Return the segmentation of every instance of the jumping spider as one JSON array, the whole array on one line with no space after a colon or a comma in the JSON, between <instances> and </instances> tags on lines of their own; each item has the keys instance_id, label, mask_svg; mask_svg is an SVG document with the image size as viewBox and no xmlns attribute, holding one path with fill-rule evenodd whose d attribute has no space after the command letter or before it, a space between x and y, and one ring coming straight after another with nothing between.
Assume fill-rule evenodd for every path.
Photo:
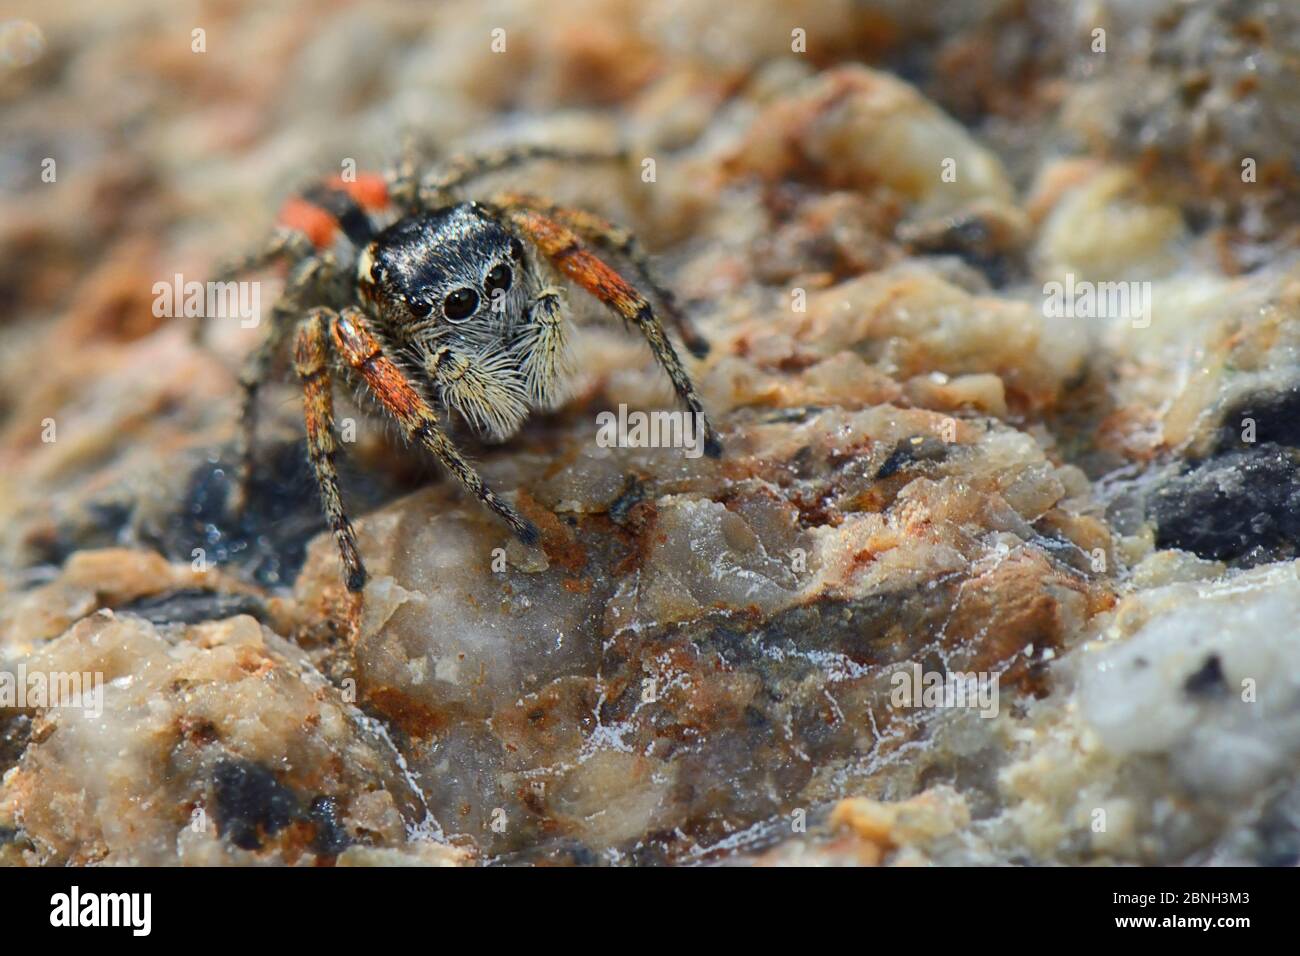
<instances>
[{"instance_id":1,"label":"jumping spider","mask_svg":"<svg viewBox=\"0 0 1300 956\"><path fill-rule=\"evenodd\" d=\"M560 288L543 280L552 267L639 329L685 405L703 421L706 453L716 458L722 449L689 377L647 297L590 250L587 245L630 262L694 355L704 356L709 347L677 307L673 295L652 278L646 258L631 234L592 214L521 193L503 193L486 202L458 200L455 192L473 179L536 159L603 161L620 156L531 146L461 157L425 174L410 156L387 176L367 175L315 185L285 204L278 228L264 248L222 270L220 282L284 259L291 263L283 294L273 307L266 339L250 354L240 378L243 391L237 493L242 503L251 477L257 394L293 329L293 365L303 387L308 451L327 517L336 538L355 615L367 576L342 499L336 470L332 388L336 377L369 393L410 442L422 445L464 486L500 516L524 544L538 540L538 529L489 488L446 433L438 415L454 409L473 429L499 441L517 432L531 408L552 409L563 400L569 319ZM380 229L373 215L390 221Z\"/></svg>"}]
</instances>

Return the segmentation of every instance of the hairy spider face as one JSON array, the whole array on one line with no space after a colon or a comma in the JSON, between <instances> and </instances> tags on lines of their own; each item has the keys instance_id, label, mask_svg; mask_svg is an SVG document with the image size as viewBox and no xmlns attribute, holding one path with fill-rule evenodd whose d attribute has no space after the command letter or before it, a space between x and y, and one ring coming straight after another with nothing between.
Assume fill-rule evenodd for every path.
<instances>
[{"instance_id":1,"label":"hairy spider face","mask_svg":"<svg viewBox=\"0 0 1300 956\"><path fill-rule=\"evenodd\" d=\"M364 292L386 316L412 332L428 330L440 338L487 340L514 329L537 282L526 260L523 244L476 203L464 203L404 218L380 233L363 253L358 264L358 279Z\"/></svg>"},{"instance_id":2,"label":"hairy spider face","mask_svg":"<svg viewBox=\"0 0 1300 956\"><path fill-rule=\"evenodd\" d=\"M528 339L529 304L538 290L538 279L527 259L523 243L478 204L466 203L405 217L377 235L358 259L358 280L362 293L379 308L396 343L404 345L413 364L423 371L427 383L443 402L455 408L480 431L499 438L513 434L528 412L530 397L526 379L527 356L521 345Z\"/></svg>"}]
</instances>

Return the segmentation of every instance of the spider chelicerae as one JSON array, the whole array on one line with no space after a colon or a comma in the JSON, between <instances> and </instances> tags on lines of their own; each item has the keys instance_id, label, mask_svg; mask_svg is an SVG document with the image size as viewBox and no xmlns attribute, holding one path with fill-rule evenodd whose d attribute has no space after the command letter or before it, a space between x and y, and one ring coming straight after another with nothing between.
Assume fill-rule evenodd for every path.
<instances>
[{"instance_id":1,"label":"spider chelicerae","mask_svg":"<svg viewBox=\"0 0 1300 956\"><path fill-rule=\"evenodd\" d=\"M537 159L589 162L618 160L622 154L524 146L458 157L429 170L409 155L392 173L318 183L284 204L277 229L263 248L223 269L217 281L226 281L284 259L291 263L282 295L272 308L267 335L250 355L241 374L242 414L237 446L239 502L246 495L252 472L257 394L291 334L294 338L293 365L303 388L308 453L342 560L344 582L358 612L367 574L341 497L337 469L332 387L337 379L368 392L410 443L421 445L529 545L539 540L537 527L491 490L451 440L439 416L452 410L483 435L499 440L515 434L532 408L554 409L564 398L570 324L562 291L551 280L557 272L592 295L643 334L682 402L702 422L705 452L716 458L722 446L651 301L592 250L629 264L693 354L703 357L709 347L679 308L672 293L654 278L645 254L631 233L588 211L560 206L533 195L507 191L484 201L465 200L459 192L474 179Z\"/></svg>"}]
</instances>

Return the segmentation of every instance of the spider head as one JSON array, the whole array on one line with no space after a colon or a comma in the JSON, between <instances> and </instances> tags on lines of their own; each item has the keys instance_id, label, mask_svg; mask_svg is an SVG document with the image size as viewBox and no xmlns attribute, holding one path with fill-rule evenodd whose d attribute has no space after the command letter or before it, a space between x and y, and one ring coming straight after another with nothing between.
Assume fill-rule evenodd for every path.
<instances>
[{"instance_id":1,"label":"spider head","mask_svg":"<svg viewBox=\"0 0 1300 956\"><path fill-rule=\"evenodd\" d=\"M358 278L363 293L378 305L383 314L400 327L431 331L440 338L482 341L507 338L522 316L535 280L528 264L523 243L476 203L464 203L404 218L380 233L359 257Z\"/></svg>"},{"instance_id":2,"label":"spider head","mask_svg":"<svg viewBox=\"0 0 1300 956\"><path fill-rule=\"evenodd\" d=\"M514 344L527 318L528 304L538 283L527 259L523 243L479 205L466 203L403 218L379 234L359 257L357 277L362 293L377 306L393 336L406 342L410 359L418 366L440 402L457 410L472 427L491 438L502 439L515 432L528 412L527 389Z\"/></svg>"}]
</instances>

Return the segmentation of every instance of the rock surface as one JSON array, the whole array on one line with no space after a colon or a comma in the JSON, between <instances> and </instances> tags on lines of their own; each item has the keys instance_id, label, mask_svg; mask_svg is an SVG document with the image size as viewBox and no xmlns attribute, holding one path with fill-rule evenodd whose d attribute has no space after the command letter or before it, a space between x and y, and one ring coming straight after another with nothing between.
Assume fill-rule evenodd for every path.
<instances>
[{"instance_id":1,"label":"rock surface","mask_svg":"<svg viewBox=\"0 0 1300 956\"><path fill-rule=\"evenodd\" d=\"M0 33L0 863L459 865L474 863L1230 863L1293 864L1300 856L1297 480L1300 303L1292 133L1300 30L1270 2L1032 4L760 3L757 10L686 0L650 8L625 0L522 3L224 5L194 16L166 3L19 3ZM244 513L229 510L240 360L261 332L214 319L209 351L192 345L186 320L155 315L154 283L200 278L258 239L286 194L314 177L389 163L407 131L454 151L521 141L629 149L629 163L582 170L546 163L495 180L589 208L632 227L714 347L690 368L727 447L718 461L667 448L601 447L598 412L671 408L671 391L643 346L572 290L579 331L570 401L499 447L467 441L484 474L543 529L539 546L526 548L345 395L344 489L371 575L359 634L345 633L337 553L319 512L289 374L262 394L257 477ZM3 697L19 673L101 677L60 702ZM1046 307L1054 285L1100 290L1090 316ZM1136 297L1107 311L1107 282ZM273 272L260 278L264 306L281 286ZM947 682L932 699L916 674Z\"/></svg>"}]
</instances>

